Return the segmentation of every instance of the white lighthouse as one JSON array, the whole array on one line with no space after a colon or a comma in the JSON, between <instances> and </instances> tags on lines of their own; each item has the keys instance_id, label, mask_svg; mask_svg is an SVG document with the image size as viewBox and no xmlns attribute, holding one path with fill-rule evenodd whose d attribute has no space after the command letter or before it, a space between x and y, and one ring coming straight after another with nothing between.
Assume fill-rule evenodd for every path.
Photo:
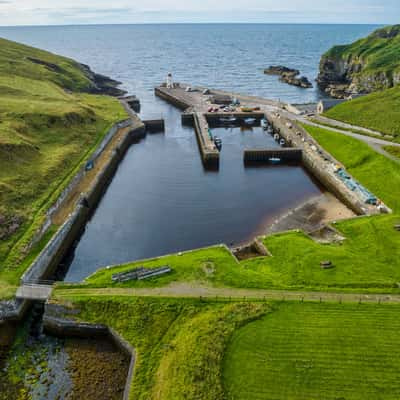
<instances>
[{"instance_id":1,"label":"white lighthouse","mask_svg":"<svg viewBox=\"0 0 400 400\"><path fill-rule=\"evenodd\" d=\"M168 89L172 89L174 86L173 82L172 75L171 73L168 73L166 82L166 86Z\"/></svg>"}]
</instances>

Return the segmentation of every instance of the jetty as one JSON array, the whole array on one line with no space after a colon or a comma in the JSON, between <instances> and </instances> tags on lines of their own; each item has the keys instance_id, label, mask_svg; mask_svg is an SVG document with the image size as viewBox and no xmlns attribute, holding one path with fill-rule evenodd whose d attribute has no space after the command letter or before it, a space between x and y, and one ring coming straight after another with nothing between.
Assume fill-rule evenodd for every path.
<instances>
[{"instance_id":1,"label":"jetty","mask_svg":"<svg viewBox=\"0 0 400 400\"><path fill-rule=\"evenodd\" d=\"M194 127L201 157L205 167L213 167L219 164L219 151L213 140L210 130L209 124L215 123L225 116L234 117L238 122L243 121L247 118L254 118L258 120L265 118L264 108L272 107L272 109L276 108L280 103L265 99L217 90L213 90L203 87L192 87L186 84L175 83L169 87L165 84L155 88L155 94L176 107L183 110L182 119L182 123L189 124Z\"/></svg>"}]
</instances>

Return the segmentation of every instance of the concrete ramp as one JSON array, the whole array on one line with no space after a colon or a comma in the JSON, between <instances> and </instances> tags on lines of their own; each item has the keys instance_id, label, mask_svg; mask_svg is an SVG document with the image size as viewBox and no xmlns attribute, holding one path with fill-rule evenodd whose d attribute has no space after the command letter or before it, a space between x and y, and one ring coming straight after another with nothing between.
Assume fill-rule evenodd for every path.
<instances>
[{"instance_id":1,"label":"concrete ramp","mask_svg":"<svg viewBox=\"0 0 400 400\"><path fill-rule=\"evenodd\" d=\"M18 288L16 295L17 299L45 301L50 297L54 286L48 284L26 283Z\"/></svg>"}]
</instances>

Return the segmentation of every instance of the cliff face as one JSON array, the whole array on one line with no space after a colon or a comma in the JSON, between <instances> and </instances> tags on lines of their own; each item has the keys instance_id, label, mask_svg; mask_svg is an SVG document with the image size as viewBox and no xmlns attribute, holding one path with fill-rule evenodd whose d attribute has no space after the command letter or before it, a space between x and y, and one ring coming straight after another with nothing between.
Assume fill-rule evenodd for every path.
<instances>
[{"instance_id":1,"label":"cliff face","mask_svg":"<svg viewBox=\"0 0 400 400\"><path fill-rule=\"evenodd\" d=\"M377 30L366 38L349 45L334 47L322 56L320 64L320 72L317 79L319 87L335 97L345 97L351 94L369 93L378 90L392 87L400 83L400 25L397 25Z\"/></svg>"}]
</instances>

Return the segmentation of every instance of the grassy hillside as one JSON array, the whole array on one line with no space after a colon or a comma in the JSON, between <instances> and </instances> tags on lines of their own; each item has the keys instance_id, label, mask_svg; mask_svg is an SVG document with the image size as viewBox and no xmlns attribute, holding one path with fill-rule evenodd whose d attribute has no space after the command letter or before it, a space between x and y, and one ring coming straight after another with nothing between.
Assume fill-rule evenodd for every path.
<instances>
[{"instance_id":1,"label":"grassy hillside","mask_svg":"<svg viewBox=\"0 0 400 400\"><path fill-rule=\"evenodd\" d=\"M326 116L333 119L368 128L387 134L394 136L396 142L400 142L400 84L398 86L361 97L340 104L332 108L325 113Z\"/></svg>"},{"instance_id":2,"label":"grassy hillside","mask_svg":"<svg viewBox=\"0 0 400 400\"><path fill-rule=\"evenodd\" d=\"M352 58L357 59L362 69L359 73L364 74L372 72L383 72L391 76L396 72L400 71L400 61L399 57L400 47L400 25L395 25L378 29L370 35L351 44L347 45L335 46L324 55L328 57L347 59Z\"/></svg>"},{"instance_id":3,"label":"grassy hillside","mask_svg":"<svg viewBox=\"0 0 400 400\"><path fill-rule=\"evenodd\" d=\"M398 56L400 53L400 24L383 28L377 30L367 37L348 45L335 46L323 55L321 59L318 80L319 86L335 97L346 97L348 94L356 92L361 93L368 93L387 88L393 87L400 82L400 60Z\"/></svg>"},{"instance_id":4,"label":"grassy hillside","mask_svg":"<svg viewBox=\"0 0 400 400\"><path fill-rule=\"evenodd\" d=\"M53 203L76 169L96 146L113 123L125 117L125 113L117 100L110 97L86 94L85 91L96 91L100 90L92 73L74 61L12 42L0 39L0 286L16 285L20 275L26 267L25 259L29 252L29 244L33 234L43 221L46 210Z\"/></svg>"},{"instance_id":5,"label":"grassy hillside","mask_svg":"<svg viewBox=\"0 0 400 400\"><path fill-rule=\"evenodd\" d=\"M227 393L225 398L231 400L270 400L275 399L296 400L323 399L330 400L397 399L400 395L400 385L397 377L399 373L399 360L396 349L400 334L400 325L397 315L400 310L399 306L316 304L283 303L278 305L275 311L256 321L248 324L234 333L224 358L224 380Z\"/></svg>"}]
</instances>

